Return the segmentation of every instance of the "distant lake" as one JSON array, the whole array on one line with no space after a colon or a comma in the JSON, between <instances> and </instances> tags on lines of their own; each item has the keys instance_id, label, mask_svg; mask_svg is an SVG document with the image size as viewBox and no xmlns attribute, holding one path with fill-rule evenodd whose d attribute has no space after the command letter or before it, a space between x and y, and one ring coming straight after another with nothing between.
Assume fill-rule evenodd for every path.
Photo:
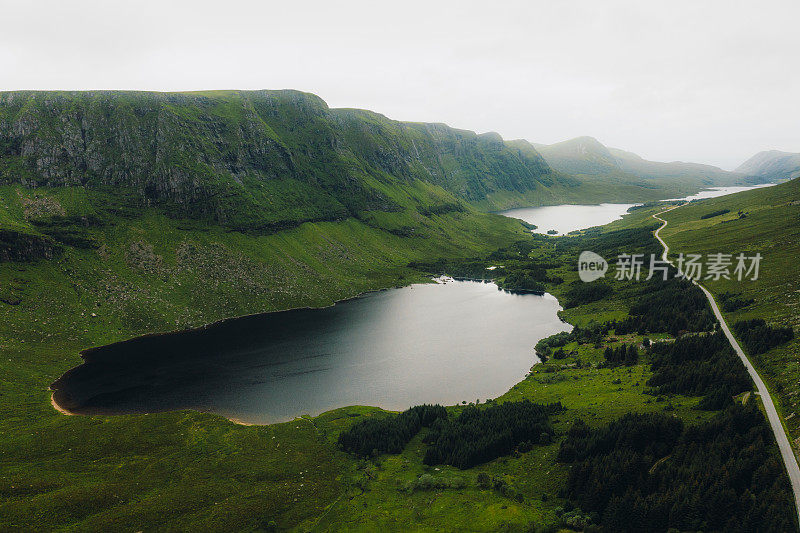
<instances>
[{"instance_id":1,"label":"distant lake","mask_svg":"<svg viewBox=\"0 0 800 533\"><path fill-rule=\"evenodd\" d=\"M399 410L424 402L450 404L497 397L521 380L536 361L533 346L542 338L572 328L557 317L559 304L552 295L512 294L500 290L492 283L450 281L439 284L423 284L372 293L322 309L301 309L234 319L197 330L139 338L85 352L86 362L67 373L53 385L55 400L64 408L80 414L116 414L188 409L212 412L247 423L270 423L350 405L369 405Z\"/></svg>"},{"instance_id":2,"label":"distant lake","mask_svg":"<svg viewBox=\"0 0 800 533\"><path fill-rule=\"evenodd\" d=\"M513 209L499 212L502 215L519 219L537 226L535 233L545 233L555 229L554 235L564 235L572 231L585 229L596 226L604 225L622 218L632 206L641 204L623 204L605 203L597 205L579 205L567 204L552 206ZM776 185L771 183L751 186L714 187L686 197L672 199L664 201L684 200L689 201L717 197L753 189Z\"/></svg>"},{"instance_id":3,"label":"distant lake","mask_svg":"<svg viewBox=\"0 0 800 533\"><path fill-rule=\"evenodd\" d=\"M537 226L536 233L545 233L555 229L555 235L563 235L573 231L606 224L622 218L629 208L637 204L615 204L605 203L597 205L580 205L566 204L562 205L512 209L500 212L501 215L520 219Z\"/></svg>"},{"instance_id":4,"label":"distant lake","mask_svg":"<svg viewBox=\"0 0 800 533\"><path fill-rule=\"evenodd\" d=\"M776 185L775 183L768 183L766 184L761 184L753 186L742 186L720 187L716 187L701 191L693 195L687 196L682 198L672 199L670 200L684 200L689 201L710 198L718 197L745 191L748 190L760 188Z\"/></svg>"}]
</instances>

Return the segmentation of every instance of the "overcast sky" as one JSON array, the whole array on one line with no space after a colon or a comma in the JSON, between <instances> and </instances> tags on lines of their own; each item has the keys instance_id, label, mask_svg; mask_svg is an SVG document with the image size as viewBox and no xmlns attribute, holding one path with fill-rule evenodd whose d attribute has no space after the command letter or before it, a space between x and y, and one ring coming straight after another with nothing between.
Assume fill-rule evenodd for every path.
<instances>
[{"instance_id":1,"label":"overcast sky","mask_svg":"<svg viewBox=\"0 0 800 533\"><path fill-rule=\"evenodd\" d=\"M332 107L364 107L401 120L443 122L461 128L548 143L583 135L592 135L609 146L630 150L650 159L707 162L731 169L756 152L771 148L800 152L800 1L599 1L397 1L185 1L0 1L0 89L124 89L163 90L291 88L317 93Z\"/></svg>"}]
</instances>

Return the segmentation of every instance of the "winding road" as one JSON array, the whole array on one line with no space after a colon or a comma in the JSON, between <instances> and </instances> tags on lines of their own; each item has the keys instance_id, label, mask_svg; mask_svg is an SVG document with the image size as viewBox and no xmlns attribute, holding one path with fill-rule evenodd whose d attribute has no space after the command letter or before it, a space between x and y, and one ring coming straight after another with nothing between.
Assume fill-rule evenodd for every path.
<instances>
[{"instance_id":1,"label":"winding road","mask_svg":"<svg viewBox=\"0 0 800 533\"><path fill-rule=\"evenodd\" d=\"M800 521L800 469L789 440L773 402L772 398L765 384L749 360L736 339L732 334L712 294L702 285L692 280L705 294L723 331L728 339L732 347L742 361L755 384L764 406L767 416L781 453L792 487L795 499L796 512ZM659 234L662 229L667 226L667 221L659 216L664 213L681 206L676 206L652 215L656 219L663 223L655 232L654 235L664 248L662 260L672 263L668 258L669 248Z\"/></svg>"}]
</instances>

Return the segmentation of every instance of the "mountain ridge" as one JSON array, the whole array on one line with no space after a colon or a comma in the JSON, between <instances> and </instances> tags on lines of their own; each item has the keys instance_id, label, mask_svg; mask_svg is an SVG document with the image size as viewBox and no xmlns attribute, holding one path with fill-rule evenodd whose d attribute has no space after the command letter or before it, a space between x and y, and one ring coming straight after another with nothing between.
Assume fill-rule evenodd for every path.
<instances>
[{"instance_id":1,"label":"mountain ridge","mask_svg":"<svg viewBox=\"0 0 800 533\"><path fill-rule=\"evenodd\" d=\"M484 211L565 203L642 202L691 194L707 187L758 182L768 178L750 178L706 165L651 162L629 152L607 147L588 135L548 146L521 140L505 140L496 132L478 133L438 123L396 121L374 111L351 108L331 108L318 95L288 90L167 92L117 91L17 91L0 93L0 184L36 187L79 187L111 193L127 208L156 207L173 216L208 220L238 231L272 233L310 222L371 219L378 213L404 213L409 217L473 209Z\"/></svg>"},{"instance_id":2,"label":"mountain ridge","mask_svg":"<svg viewBox=\"0 0 800 533\"><path fill-rule=\"evenodd\" d=\"M92 188L127 188L140 203L161 205L182 215L210 218L236 228L258 229L264 225L293 225L312 220L335 220L374 211L394 211L431 204L482 203L492 207L492 195L520 196L531 193L546 194L549 186L568 186L568 181L552 171L536 150L523 152L509 147L497 133L480 134L435 123L407 123L394 121L370 110L332 109L318 96L291 90L272 91L229 91L170 93L100 91L76 92L0 92L0 183L18 183L29 187L76 185ZM406 189L423 189L424 182L442 190L411 195Z\"/></svg>"},{"instance_id":3,"label":"mountain ridge","mask_svg":"<svg viewBox=\"0 0 800 533\"><path fill-rule=\"evenodd\" d=\"M800 176L800 153L794 153L775 150L769 150L760 152L756 154L737 167L736 171L750 174L773 180L780 179L792 179Z\"/></svg>"},{"instance_id":4,"label":"mountain ridge","mask_svg":"<svg viewBox=\"0 0 800 533\"><path fill-rule=\"evenodd\" d=\"M749 184L758 183L759 179L742 173L730 172L711 165L682 161L662 162L650 161L632 152L616 148L606 146L593 137L583 136L548 145L536 144L538 150L552 168L558 171L594 179L601 177L612 177L623 181L634 182L641 180L654 185L661 181L663 185L684 186L690 185L702 187Z\"/></svg>"}]
</instances>

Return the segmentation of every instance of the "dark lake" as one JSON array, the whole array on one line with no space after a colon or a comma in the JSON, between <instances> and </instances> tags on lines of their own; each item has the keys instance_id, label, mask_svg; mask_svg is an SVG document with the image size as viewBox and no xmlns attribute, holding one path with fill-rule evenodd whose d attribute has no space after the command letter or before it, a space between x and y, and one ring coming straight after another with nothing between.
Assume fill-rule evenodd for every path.
<instances>
[{"instance_id":1,"label":"dark lake","mask_svg":"<svg viewBox=\"0 0 800 533\"><path fill-rule=\"evenodd\" d=\"M497 397L523 378L536 359L533 347L539 339L572 328L557 317L558 303L554 296L504 293L491 283L451 281L441 284L419 284L400 289L375 292L322 309L302 309L241 318L190 331L139 338L85 352L86 362L68 372L53 385L55 401L62 407L79 414L144 413L188 408L216 413L245 423L270 423L350 405L371 405L398 411L419 403L451 404Z\"/></svg>"}]
</instances>

